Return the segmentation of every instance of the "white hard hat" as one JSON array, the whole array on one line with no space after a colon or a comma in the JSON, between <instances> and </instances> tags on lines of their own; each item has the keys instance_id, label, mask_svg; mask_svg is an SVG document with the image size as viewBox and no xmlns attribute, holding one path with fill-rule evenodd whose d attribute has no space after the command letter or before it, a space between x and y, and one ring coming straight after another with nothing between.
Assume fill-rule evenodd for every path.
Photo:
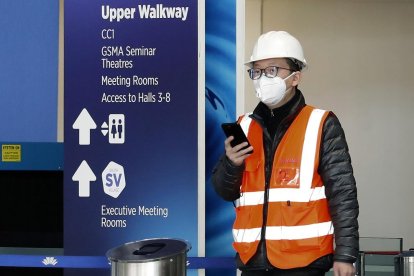
<instances>
[{"instance_id":1,"label":"white hard hat","mask_svg":"<svg viewBox=\"0 0 414 276\"><path fill-rule=\"evenodd\" d=\"M272 58L290 58L296 60L300 62L303 68L307 66L307 63L304 57L302 46L298 40L287 32L283 31L271 31L261 35L258 39L255 45L250 59L245 65L252 67L254 62L257 61Z\"/></svg>"}]
</instances>

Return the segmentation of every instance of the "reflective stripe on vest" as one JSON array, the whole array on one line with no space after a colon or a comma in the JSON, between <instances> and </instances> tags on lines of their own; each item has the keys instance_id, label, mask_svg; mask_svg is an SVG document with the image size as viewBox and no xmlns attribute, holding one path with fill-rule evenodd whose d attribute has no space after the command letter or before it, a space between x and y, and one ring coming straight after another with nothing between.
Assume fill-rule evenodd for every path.
<instances>
[{"instance_id":1,"label":"reflective stripe on vest","mask_svg":"<svg viewBox=\"0 0 414 276\"><path fill-rule=\"evenodd\" d=\"M317 258L332 252L333 228L328 209L324 186L317 171L319 160L320 139L323 123L328 113L327 111L305 106L289 128L280 143L275 155L273 171L268 192L268 213L265 238L266 239L268 259L275 266L281 268L289 268L305 266ZM239 122L254 148L254 152L246 161L246 167L241 188L241 196L236 204L236 220L233 228L234 246L245 264L256 253L258 242L262 239L263 205L265 200L264 181L264 165L263 138L260 125L245 114Z\"/></svg>"},{"instance_id":2,"label":"reflective stripe on vest","mask_svg":"<svg viewBox=\"0 0 414 276\"><path fill-rule=\"evenodd\" d=\"M324 236L328 233L333 234L333 229L331 221L321 223L308 225L298 226L268 226L266 233L266 239L275 240L283 240L281 239L292 240L304 239L321 236L322 232ZM252 242L260 240L261 228L251 228L253 229L234 230L234 236L235 240L242 240L245 242Z\"/></svg>"}]
</instances>

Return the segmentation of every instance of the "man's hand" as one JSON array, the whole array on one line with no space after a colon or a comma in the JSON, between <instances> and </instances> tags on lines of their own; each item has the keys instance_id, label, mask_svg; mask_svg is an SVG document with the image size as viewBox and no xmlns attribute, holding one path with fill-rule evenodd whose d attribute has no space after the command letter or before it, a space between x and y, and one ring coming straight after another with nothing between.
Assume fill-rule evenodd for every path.
<instances>
[{"instance_id":1,"label":"man's hand","mask_svg":"<svg viewBox=\"0 0 414 276\"><path fill-rule=\"evenodd\" d=\"M247 142L244 142L233 147L229 144L234 138L235 137L231 136L230 137L226 139L224 143L225 147L226 156L234 165L238 166L242 165L245 159L249 156L250 156L249 152L253 150L252 146L245 148L248 144Z\"/></svg>"},{"instance_id":2,"label":"man's hand","mask_svg":"<svg viewBox=\"0 0 414 276\"><path fill-rule=\"evenodd\" d=\"M353 265L353 264L342 262L334 262L333 268L334 276L354 276L355 274L355 268Z\"/></svg>"}]
</instances>

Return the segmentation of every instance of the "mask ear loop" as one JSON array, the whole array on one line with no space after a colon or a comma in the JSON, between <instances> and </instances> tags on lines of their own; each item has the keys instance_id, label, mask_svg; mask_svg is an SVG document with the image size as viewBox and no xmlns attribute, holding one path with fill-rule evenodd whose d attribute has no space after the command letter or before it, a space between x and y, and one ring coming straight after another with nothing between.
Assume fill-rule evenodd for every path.
<instances>
[{"instance_id":1,"label":"mask ear loop","mask_svg":"<svg viewBox=\"0 0 414 276\"><path fill-rule=\"evenodd\" d=\"M295 71L290 74L290 75L283 79L285 81L291 77L293 75L297 75L295 74L299 71Z\"/></svg>"},{"instance_id":2,"label":"mask ear loop","mask_svg":"<svg viewBox=\"0 0 414 276\"><path fill-rule=\"evenodd\" d=\"M299 71L295 71L290 74L290 75L283 79L285 81L291 77L291 76L296 75L296 73ZM289 90L293 88L293 86L289 87L291 88L286 89L285 93L286 95L286 92L290 91Z\"/></svg>"}]
</instances>

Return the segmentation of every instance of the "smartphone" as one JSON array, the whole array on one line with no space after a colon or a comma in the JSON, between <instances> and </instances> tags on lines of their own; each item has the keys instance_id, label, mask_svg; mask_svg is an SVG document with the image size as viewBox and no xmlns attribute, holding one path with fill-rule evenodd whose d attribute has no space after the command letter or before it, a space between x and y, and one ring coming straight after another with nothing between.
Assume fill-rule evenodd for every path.
<instances>
[{"instance_id":1,"label":"smartphone","mask_svg":"<svg viewBox=\"0 0 414 276\"><path fill-rule=\"evenodd\" d=\"M233 136L234 138L230 143L232 147L244 142L246 142L249 144L245 147L247 147L251 146L244 132L241 127L238 123L224 123L221 125L226 137L228 137Z\"/></svg>"}]
</instances>

